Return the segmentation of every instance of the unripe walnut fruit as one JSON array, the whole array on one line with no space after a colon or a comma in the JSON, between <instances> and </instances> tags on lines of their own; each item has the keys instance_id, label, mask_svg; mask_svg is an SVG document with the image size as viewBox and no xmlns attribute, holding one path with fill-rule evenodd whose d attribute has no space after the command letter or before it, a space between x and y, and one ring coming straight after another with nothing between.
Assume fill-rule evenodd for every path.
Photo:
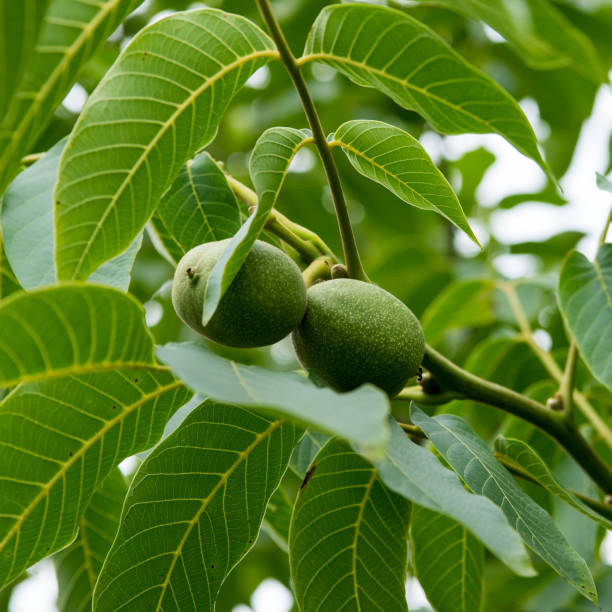
<instances>
[{"instance_id":1,"label":"unripe walnut fruit","mask_svg":"<svg viewBox=\"0 0 612 612\"><path fill-rule=\"evenodd\" d=\"M204 327L202 320L204 292L210 273L230 240L206 243L195 247L185 254L176 268L172 290L172 302L179 317L190 327L204 336L220 344L235 347L256 347L272 344L282 339L298 325L304 314L306 306L306 288L299 268L289 257L276 247L260 241L256 241L238 273L223 296L213 316Z\"/></svg>"},{"instance_id":2,"label":"unripe walnut fruit","mask_svg":"<svg viewBox=\"0 0 612 612\"><path fill-rule=\"evenodd\" d=\"M386 391L391 398L402 389L410 377L416 374L424 354L424 336L419 322L411 310L398 299L378 286L353 279L336 279L313 285L308 291L308 304L305 316L293 333L292 338L297 355L303 366L338 390L347 391L366 383L371 383Z\"/></svg>"}]
</instances>

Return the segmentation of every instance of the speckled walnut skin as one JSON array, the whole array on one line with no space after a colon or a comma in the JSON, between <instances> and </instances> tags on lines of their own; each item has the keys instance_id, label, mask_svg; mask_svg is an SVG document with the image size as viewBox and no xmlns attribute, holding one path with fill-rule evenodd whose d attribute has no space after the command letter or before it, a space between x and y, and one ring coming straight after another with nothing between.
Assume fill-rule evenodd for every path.
<instances>
[{"instance_id":1,"label":"speckled walnut skin","mask_svg":"<svg viewBox=\"0 0 612 612\"><path fill-rule=\"evenodd\" d=\"M386 391L391 398L402 389L409 378L416 374L424 354L424 337L419 321L408 307L391 294L375 285L352 279L337 279L313 285L308 291L308 304L305 316L293 333L292 338L299 360L305 368L319 376L337 390L346 391L353 389L364 383L371 383Z\"/></svg>"},{"instance_id":2,"label":"speckled walnut skin","mask_svg":"<svg viewBox=\"0 0 612 612\"><path fill-rule=\"evenodd\" d=\"M172 301L177 314L188 326L204 336L220 344L235 347L255 347L273 344L287 335L298 325L304 314L306 306L306 288L299 268L289 257L278 248L260 241L256 241L240 270L221 300L215 313L206 326L202 325L203 300L206 283L214 265L224 250L230 239L200 245L187 252L177 266L173 280Z\"/></svg>"}]
</instances>

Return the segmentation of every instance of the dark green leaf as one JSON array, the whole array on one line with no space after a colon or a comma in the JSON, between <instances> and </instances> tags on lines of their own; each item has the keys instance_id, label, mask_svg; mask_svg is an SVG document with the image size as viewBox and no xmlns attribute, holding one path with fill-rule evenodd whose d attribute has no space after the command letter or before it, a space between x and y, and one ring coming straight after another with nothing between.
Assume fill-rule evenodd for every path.
<instances>
[{"instance_id":1,"label":"dark green leaf","mask_svg":"<svg viewBox=\"0 0 612 612\"><path fill-rule=\"evenodd\" d=\"M410 505L406 499L388 490L381 481L374 467L351 449L349 445L338 439L332 439L318 452L310 479L304 482L295 504L291 523L289 547L292 576L297 601L300 609L335 612L339 610L354 610L407 611L405 592L405 580L407 557L407 536L410 514Z\"/></svg>"},{"instance_id":2,"label":"dark green leaf","mask_svg":"<svg viewBox=\"0 0 612 612\"><path fill-rule=\"evenodd\" d=\"M576 342L582 357L594 376L612 391L612 244L603 244L599 249L595 260L592 264L585 256L578 252L572 252L564 262L560 274L558 292L559 306Z\"/></svg>"},{"instance_id":3,"label":"dark green leaf","mask_svg":"<svg viewBox=\"0 0 612 612\"><path fill-rule=\"evenodd\" d=\"M57 605L60 612L87 612L92 609L93 591L105 557L110 548L119 524L120 515L127 490L127 485L121 472L116 467L104 480L95 492L79 523L79 532L75 541L67 548L58 553L54 558L58 584L58 598Z\"/></svg>"},{"instance_id":4,"label":"dark green leaf","mask_svg":"<svg viewBox=\"0 0 612 612\"><path fill-rule=\"evenodd\" d=\"M415 504L412 509L410 531L413 559L416 575L428 598L437 612L479 612L482 608L484 557L483 545L461 524L446 516L421 507Z\"/></svg>"},{"instance_id":5,"label":"dark green leaf","mask_svg":"<svg viewBox=\"0 0 612 612\"><path fill-rule=\"evenodd\" d=\"M528 555L519 536L509 524L501 510L490 500L480 495L473 495L467 491L454 473L446 468L427 450L411 441L396 422L391 425L391 441L384 459L375 463L381 479L387 487L417 504L447 516L466 526L494 554L518 574L524 576L531 576L535 574Z\"/></svg>"},{"instance_id":6,"label":"dark green leaf","mask_svg":"<svg viewBox=\"0 0 612 612\"><path fill-rule=\"evenodd\" d=\"M151 453L140 467L131 485L122 515L120 529L102 570L94 597L96 610L114 612L122 607L137 610L213 610L218 591L226 576L253 545L257 538L267 503L285 471L299 432L293 425L265 418L249 410L207 400L192 412L180 427Z\"/></svg>"},{"instance_id":7,"label":"dark green leaf","mask_svg":"<svg viewBox=\"0 0 612 612\"><path fill-rule=\"evenodd\" d=\"M189 157L212 140L223 112L234 94L254 71L276 55L273 44L261 30L247 19L212 9L203 9L171 15L144 28L131 42L90 97L71 136L62 158L56 190L56 258L58 279L85 278L102 263L126 249L148 220L162 196Z\"/></svg>"},{"instance_id":8,"label":"dark green leaf","mask_svg":"<svg viewBox=\"0 0 612 612\"><path fill-rule=\"evenodd\" d=\"M187 162L172 185L162 198L152 219L153 227L175 265L188 250L202 243L230 238L240 228L240 211L235 197L228 185L223 172L205 151Z\"/></svg>"},{"instance_id":9,"label":"dark green leaf","mask_svg":"<svg viewBox=\"0 0 612 612\"><path fill-rule=\"evenodd\" d=\"M498 505L529 547L587 598L597 602L597 595L592 576L586 563L569 544L549 515L530 498L516 483L510 474L495 458L491 452L465 421L454 415L443 414L431 419L413 404L411 411L412 421L423 429L436 448L465 481L473 491L486 496Z\"/></svg>"}]
</instances>

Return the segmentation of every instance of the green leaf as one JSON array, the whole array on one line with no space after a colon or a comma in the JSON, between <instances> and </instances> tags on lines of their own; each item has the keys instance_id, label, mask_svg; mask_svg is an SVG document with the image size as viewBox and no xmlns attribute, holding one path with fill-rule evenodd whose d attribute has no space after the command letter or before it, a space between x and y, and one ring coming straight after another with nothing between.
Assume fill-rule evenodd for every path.
<instances>
[{"instance_id":1,"label":"green leaf","mask_svg":"<svg viewBox=\"0 0 612 612\"><path fill-rule=\"evenodd\" d=\"M38 39L25 39L24 43L35 48L15 94L0 121L0 192L1 194L19 166L21 159L35 143L37 138L52 117L53 113L70 89L76 78L79 70L123 20L129 12L139 4L139 0L52 0L44 20ZM19 5L23 3L9 0L7 5ZM40 0L35 0L39 6L44 3Z\"/></svg>"},{"instance_id":2,"label":"green leaf","mask_svg":"<svg viewBox=\"0 0 612 612\"><path fill-rule=\"evenodd\" d=\"M172 185L162 198L151 223L175 265L188 250L202 243L230 238L240 228L240 211L235 197L228 185L224 174L207 152L203 152L187 162Z\"/></svg>"},{"instance_id":3,"label":"green leaf","mask_svg":"<svg viewBox=\"0 0 612 612\"><path fill-rule=\"evenodd\" d=\"M592 509L571 493L557 481L546 464L535 450L522 440L500 436L496 439L495 446L496 456L506 464L509 464L520 473L524 474L529 478L534 480L553 495L558 497L577 510L603 526L608 530L612 530L612 522Z\"/></svg>"},{"instance_id":4,"label":"green leaf","mask_svg":"<svg viewBox=\"0 0 612 612\"><path fill-rule=\"evenodd\" d=\"M544 70L571 67L596 83L607 80L603 67L594 46L586 35L578 29L548 0L520 0L509 3L505 0L489 0L485 3L478 0L420 0L457 11L471 18L482 20L502 35L515 50L523 61L533 68Z\"/></svg>"},{"instance_id":5,"label":"green leaf","mask_svg":"<svg viewBox=\"0 0 612 612\"><path fill-rule=\"evenodd\" d=\"M475 243L479 244L471 229L455 193L444 176L438 169L420 143L408 133L394 126L378 121L356 120L344 123L336 130L332 144L340 146L355 169L365 176L387 188L404 202L425 210L432 210L440 214L468 235Z\"/></svg>"},{"instance_id":6,"label":"green leaf","mask_svg":"<svg viewBox=\"0 0 612 612\"><path fill-rule=\"evenodd\" d=\"M53 258L54 248L53 195L61 155L68 139L64 137L39 160L18 175L5 192L1 214L6 252L18 280L25 289L32 289L43 286L54 284L56 280ZM142 234L139 234L125 252L104 264L93 273L88 280L101 284L112 286L126 292L129 287L134 260L142 242Z\"/></svg>"},{"instance_id":7,"label":"green leaf","mask_svg":"<svg viewBox=\"0 0 612 612\"><path fill-rule=\"evenodd\" d=\"M145 325L143 307L133 298L114 289L93 285L75 284L36 290L29 293L16 293L0 303L0 388L43 378L67 376L107 370L117 367L148 367L154 364L152 337Z\"/></svg>"},{"instance_id":8,"label":"green leaf","mask_svg":"<svg viewBox=\"0 0 612 612\"><path fill-rule=\"evenodd\" d=\"M73 376L19 386L0 403L0 570L0 584L4 584L32 564L69 544L76 534L80 519L97 486L120 461L153 445L160 438L167 420L188 398L189 394L182 384L161 367L157 371L121 370Z\"/></svg>"},{"instance_id":9,"label":"green leaf","mask_svg":"<svg viewBox=\"0 0 612 612\"><path fill-rule=\"evenodd\" d=\"M171 184L187 159L213 139L221 116L233 96L253 72L276 54L273 43L260 29L245 18L213 9L204 9L175 14L149 25L138 33L104 77L87 102L62 157L56 193L56 260L59 279L85 278L102 263L126 249L151 216L162 195Z\"/></svg>"},{"instance_id":10,"label":"green leaf","mask_svg":"<svg viewBox=\"0 0 612 612\"><path fill-rule=\"evenodd\" d=\"M494 322L493 303L492 296L495 282L488 280L474 279L452 283L431 302L421 318L424 333L429 343L433 343L442 336L447 329L463 327L488 325Z\"/></svg>"},{"instance_id":11,"label":"green leaf","mask_svg":"<svg viewBox=\"0 0 612 612\"><path fill-rule=\"evenodd\" d=\"M249 410L207 400L194 410L179 428L156 448L142 464L131 485L121 519L120 529L102 570L94 597L96 610L114 612L124 607L137 610L213 610L219 588L227 575L253 545L257 537L267 503L285 471L300 431L290 424L265 418Z\"/></svg>"},{"instance_id":12,"label":"green leaf","mask_svg":"<svg viewBox=\"0 0 612 612\"><path fill-rule=\"evenodd\" d=\"M560 308L579 349L581 356L595 377L612 390L612 314L612 244L603 244L599 249L595 260L592 264L583 254L574 251L566 258L561 269L558 290L558 299Z\"/></svg>"},{"instance_id":13,"label":"green leaf","mask_svg":"<svg viewBox=\"0 0 612 612\"><path fill-rule=\"evenodd\" d=\"M481 543L462 525L446 516L421 507L413 504L410 527L413 561L417 577L429 600L437 612L478 612L482 609L483 589L484 551Z\"/></svg>"},{"instance_id":14,"label":"green leaf","mask_svg":"<svg viewBox=\"0 0 612 612\"><path fill-rule=\"evenodd\" d=\"M50 0L23 0L19 2L13 2L9 0L0 6L0 38L2 45L0 52L0 81L3 85L3 94L0 98L0 116L4 116L7 108L18 88L21 79L34 51L33 42L37 41Z\"/></svg>"},{"instance_id":15,"label":"green leaf","mask_svg":"<svg viewBox=\"0 0 612 612\"><path fill-rule=\"evenodd\" d=\"M494 554L516 573L522 576L533 576L535 572L520 537L509 524L502 511L486 497L469 493L458 479L455 473L444 467L433 454L410 440L397 423L391 422L391 441L384 459L375 463L381 479L387 487L419 505L452 518L467 527Z\"/></svg>"},{"instance_id":16,"label":"green leaf","mask_svg":"<svg viewBox=\"0 0 612 612\"><path fill-rule=\"evenodd\" d=\"M279 486L269 500L264 518L264 527L271 537L284 552L288 551L289 532L292 512L293 510L293 503L283 489Z\"/></svg>"},{"instance_id":17,"label":"green leaf","mask_svg":"<svg viewBox=\"0 0 612 612\"><path fill-rule=\"evenodd\" d=\"M568 252L575 247L578 242L587 235L583 232L577 231L567 231L554 235L546 240L540 241L528 241L516 243L509 245L509 252L513 254L532 254L538 256L546 263L553 265L558 266L559 261L563 259Z\"/></svg>"},{"instance_id":18,"label":"green leaf","mask_svg":"<svg viewBox=\"0 0 612 612\"><path fill-rule=\"evenodd\" d=\"M597 595L592 576L586 563L569 544L549 515L528 496L516 483L508 471L498 462L482 440L478 437L465 421L454 415L444 414L430 418L413 404L411 411L412 421L423 429L436 448L465 481L473 491L486 496L500 506L511 524L515 527L527 545L531 548L558 573L587 598L596 602Z\"/></svg>"},{"instance_id":19,"label":"green leaf","mask_svg":"<svg viewBox=\"0 0 612 612\"><path fill-rule=\"evenodd\" d=\"M123 504L127 491L127 485L121 472L116 467L104 480L95 492L79 523L79 532L76 540L67 548L58 553L54 558L58 584L58 598L57 605L60 612L86 612L92 609L93 591L104 560L110 548L117 530Z\"/></svg>"},{"instance_id":20,"label":"green leaf","mask_svg":"<svg viewBox=\"0 0 612 612\"><path fill-rule=\"evenodd\" d=\"M388 490L381 481L374 467L351 449L347 443L336 438L329 441L316 456L312 477L303 484L295 504L291 522L289 548L291 571L296 599L301 610L316 610L334 612L341 610L356 610L407 611L405 588L407 557L407 537L410 515L410 504L405 498Z\"/></svg>"},{"instance_id":21,"label":"green leaf","mask_svg":"<svg viewBox=\"0 0 612 612\"><path fill-rule=\"evenodd\" d=\"M325 443L329 440L329 436L307 429L298 443L295 448L290 461L290 467L300 478L304 478L310 466L316 455Z\"/></svg>"},{"instance_id":22,"label":"green leaf","mask_svg":"<svg viewBox=\"0 0 612 612\"><path fill-rule=\"evenodd\" d=\"M365 385L354 391L346 393L338 393L328 388L318 388L305 377L293 372L272 371L256 366L245 366L219 356L202 346L189 343L170 343L157 348L157 357L165 363L188 385L195 391L213 399L238 405L262 409L276 416L293 420L307 426L311 426L331 435L340 435L374 453L379 453L388 440L389 434L387 419L389 408L387 396L380 390L370 385Z\"/></svg>"},{"instance_id":23,"label":"green leaf","mask_svg":"<svg viewBox=\"0 0 612 612\"><path fill-rule=\"evenodd\" d=\"M539 153L535 136L527 119L514 99L490 78L467 62L429 28L401 11L362 4L344 4L327 7L319 14L309 34L302 63L309 61L323 62L333 67L359 85L379 89L404 108L414 110L426 118L436 130L446 134L477 133L499 133L521 152L536 161L547 173L551 172Z\"/></svg>"},{"instance_id":24,"label":"green leaf","mask_svg":"<svg viewBox=\"0 0 612 612\"><path fill-rule=\"evenodd\" d=\"M308 133L292 128L277 127L266 130L256 143L250 158L249 167L250 175L258 197L258 203L255 211L244 224L229 243L210 273L205 292L203 312L203 324L207 323L213 315L221 299L242 265L255 241L263 229L269 214L276 202L293 158L300 148L312 140Z\"/></svg>"},{"instance_id":25,"label":"green leaf","mask_svg":"<svg viewBox=\"0 0 612 612\"><path fill-rule=\"evenodd\" d=\"M600 173L596 172L596 183L599 189L612 193L612 181L611 181Z\"/></svg>"},{"instance_id":26,"label":"green leaf","mask_svg":"<svg viewBox=\"0 0 612 612\"><path fill-rule=\"evenodd\" d=\"M0 225L0 302L11 294L22 289L18 282L7 258L3 241L2 230Z\"/></svg>"}]
</instances>

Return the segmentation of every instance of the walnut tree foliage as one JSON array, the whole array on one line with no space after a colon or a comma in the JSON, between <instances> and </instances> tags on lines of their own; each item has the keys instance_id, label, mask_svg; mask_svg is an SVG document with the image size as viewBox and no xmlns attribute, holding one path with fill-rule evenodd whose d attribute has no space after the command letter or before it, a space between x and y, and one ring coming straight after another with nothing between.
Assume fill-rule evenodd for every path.
<instances>
[{"instance_id":1,"label":"walnut tree foliage","mask_svg":"<svg viewBox=\"0 0 612 612\"><path fill-rule=\"evenodd\" d=\"M62 611L227 610L248 601L261 580L272 576L293 592L295 611L407 610L406 579L418 579L434 611L612 610L612 571L599 550L612 525L612 245L605 241L611 213L591 258L575 248L585 234L574 230L506 245L491 232L491 218L527 202L539 202L564 214L565 197L558 183L570 166L582 127L612 69L612 3L571 0L211 1L192 5L185 0L0 0L0 567L0 611L9 609L11 594L35 563L50 557L58 580L57 608ZM427 344L421 370L395 398L370 383L341 394L302 370L288 338L271 347L240 349L219 346L184 327L171 306L170 285L177 262L195 245L229 239L206 282L201 315L204 324L212 317L258 239L280 247L301 267L308 282L337 275L373 282L399 298L420 318ZM539 168L541 185L534 193L500 194L494 206L481 206L479 187L497 156L484 146L453 157L445 136L490 133ZM535 271L529 277L507 279L493 263L501 255L528 255ZM600 167L583 176L612 197L611 168ZM116 466L135 456L138 468L126 477ZM524 99L539 110L538 128L526 117ZM88 99L77 112L69 100L84 89Z\"/></svg>"}]
</instances>

